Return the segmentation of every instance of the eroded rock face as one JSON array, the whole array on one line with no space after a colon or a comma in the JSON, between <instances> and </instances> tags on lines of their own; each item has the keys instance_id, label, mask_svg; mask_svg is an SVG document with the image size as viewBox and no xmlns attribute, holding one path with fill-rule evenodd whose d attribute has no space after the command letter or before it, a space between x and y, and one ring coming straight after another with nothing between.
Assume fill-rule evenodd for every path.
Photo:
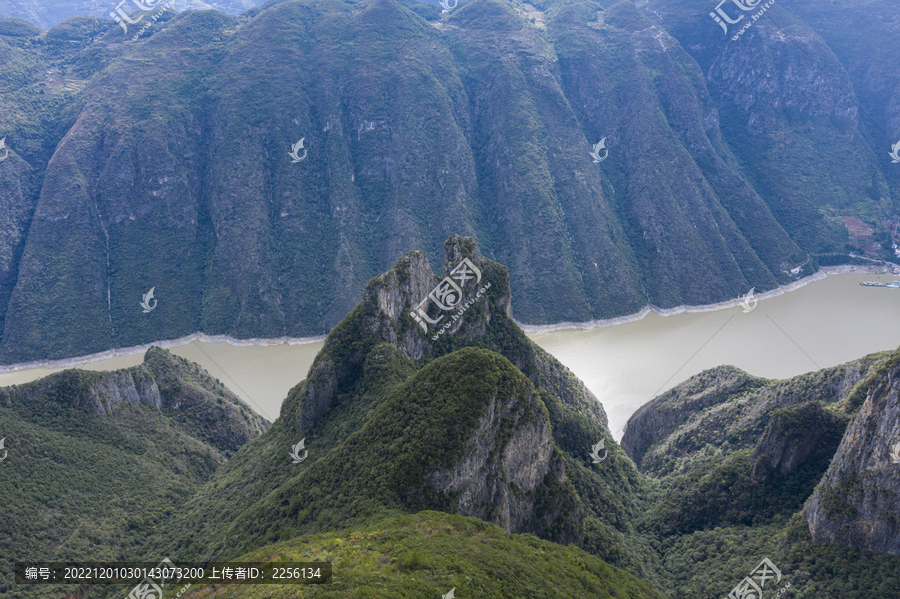
<instances>
[{"instance_id":1,"label":"eroded rock face","mask_svg":"<svg viewBox=\"0 0 900 599\"><path fill-rule=\"evenodd\" d=\"M462 345L482 340L500 313L510 320L512 314L509 272L505 267L480 256L474 240L453 234L446 242L442 277L435 276L424 253L420 251L408 252L392 269L371 280L362 301L333 331L311 369L302 397L297 423L301 434L307 432L335 403L339 390L349 388L366 357L365 351L346 346L343 337L359 336L361 329L390 344L410 360L432 359L447 351L436 346L434 337L450 338ZM597 398L560 363L523 337L522 342L528 345L527 353L506 356L537 385L550 389L567 404L577 405L578 409L599 419L606 428L607 418ZM470 307L460 315L458 311L438 311L432 303L427 316L439 322L424 329L410 314L465 257L481 272L481 281L472 279L463 286L463 295L460 305L471 302ZM450 325L441 335L437 335L438 328L446 323ZM477 291L489 285L489 292L477 297Z\"/></svg>"},{"instance_id":2,"label":"eroded rock face","mask_svg":"<svg viewBox=\"0 0 900 599\"><path fill-rule=\"evenodd\" d=\"M316 420L330 408L336 396L337 390L337 375L334 366L330 360L324 360L314 365L306 382L305 393L300 412L299 430L305 431L312 427Z\"/></svg>"},{"instance_id":3,"label":"eroded rock face","mask_svg":"<svg viewBox=\"0 0 900 599\"><path fill-rule=\"evenodd\" d=\"M454 468L432 473L429 483L438 491L456 497L458 514L477 518L499 525L511 532L530 531L533 527L527 524L534 518L535 508L533 498L529 496L543 481L545 476L551 469L551 461L555 456L549 424L545 418L523 422L522 414L524 407L519 402L532 403L532 409L537 410L537 397L531 392L526 398L502 400L496 397L491 400L486 415L481 418L478 427L469 439L471 449Z\"/></svg>"},{"instance_id":4,"label":"eroded rock face","mask_svg":"<svg viewBox=\"0 0 900 599\"><path fill-rule=\"evenodd\" d=\"M52 397L61 410L73 409L89 411L100 417L107 417L125 403L148 405L168 415L178 415L176 426L183 426L190 429L191 433L225 453L230 454L268 429L271 424L254 412L230 391L197 366L158 347L150 347L141 365L110 372L91 372L74 369L56 373L34 382L12 387L0 387L0 401L11 407L18 403L26 404L33 398L43 396Z\"/></svg>"},{"instance_id":5,"label":"eroded rock face","mask_svg":"<svg viewBox=\"0 0 900 599\"><path fill-rule=\"evenodd\" d=\"M622 439L621 446L637 465L641 467L644 456L654 444L669 435L681 425L704 409L724 402L733 395L761 386L764 380L750 375L732 366L722 366L701 373L682 383L639 408L629 419Z\"/></svg>"},{"instance_id":6,"label":"eroded rock face","mask_svg":"<svg viewBox=\"0 0 900 599\"><path fill-rule=\"evenodd\" d=\"M813 540L863 548L900 556L900 464L892 460L891 451L900 441L900 366L894 365L870 386L866 400L842 439L830 468L817 487L804 512Z\"/></svg>"},{"instance_id":7,"label":"eroded rock face","mask_svg":"<svg viewBox=\"0 0 900 599\"><path fill-rule=\"evenodd\" d=\"M764 482L777 473L782 476L790 475L803 463L833 456L847 424L846 419L827 411L817 402L810 402L775 411L764 433L757 443L752 456L751 480L756 483Z\"/></svg>"}]
</instances>

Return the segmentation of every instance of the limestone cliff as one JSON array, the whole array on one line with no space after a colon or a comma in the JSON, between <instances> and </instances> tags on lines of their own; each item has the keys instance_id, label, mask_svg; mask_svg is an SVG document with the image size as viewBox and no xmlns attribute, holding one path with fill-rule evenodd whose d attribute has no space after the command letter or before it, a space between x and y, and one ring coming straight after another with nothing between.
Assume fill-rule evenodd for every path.
<instances>
[{"instance_id":1,"label":"limestone cliff","mask_svg":"<svg viewBox=\"0 0 900 599\"><path fill-rule=\"evenodd\" d=\"M859 547L900 556L900 460L892 459L891 451L900 441L900 354L896 354L869 387L866 398L855 419L844 435L829 469L816 489L804 512L813 540Z\"/></svg>"},{"instance_id":2,"label":"limestone cliff","mask_svg":"<svg viewBox=\"0 0 900 599\"><path fill-rule=\"evenodd\" d=\"M174 426L190 429L190 433L222 451L226 456L232 454L242 445L258 436L269 428L270 423L254 412L241 400L217 380L212 378L200 367L161 348L152 347L147 351L142 365L110 372L96 372L73 369L60 372L27 384L0 388L0 401L12 406L17 403L27 404L38 398L45 398L57 403L60 410L74 409L107 418L123 403L142 404L161 411L172 419Z\"/></svg>"},{"instance_id":3,"label":"limestone cliff","mask_svg":"<svg viewBox=\"0 0 900 599\"><path fill-rule=\"evenodd\" d=\"M516 397L494 396L467 441L468 450L460 461L452 467L436 470L429 475L429 483L437 492L453 496L456 513L496 524L511 532L528 532L547 538L551 526L560 524L557 520L562 514L559 505L543 506L536 496L541 485L565 486L564 463L554 445L546 412L533 389ZM558 542L581 544L583 537L580 504L571 513L567 513L562 535L552 535Z\"/></svg>"},{"instance_id":4,"label":"limestone cliff","mask_svg":"<svg viewBox=\"0 0 900 599\"><path fill-rule=\"evenodd\" d=\"M755 483L764 482L774 475L787 476L794 472L802 463L826 462L832 458L849 419L845 416L827 411L818 402L808 402L803 404L774 411L764 433L757 443L752 456L751 480Z\"/></svg>"},{"instance_id":5,"label":"limestone cliff","mask_svg":"<svg viewBox=\"0 0 900 599\"><path fill-rule=\"evenodd\" d=\"M723 366L703 372L664 393L641 408L630 418L621 444L643 472L661 476L682 470L691 459L716 452L728 455L738 450L753 448L765 433L773 413L777 409L812 401L825 405L834 404L839 411L850 411L861 384L881 366L887 353L868 355L858 360L785 380L769 380L753 377L731 366Z\"/></svg>"},{"instance_id":6,"label":"limestone cliff","mask_svg":"<svg viewBox=\"0 0 900 599\"><path fill-rule=\"evenodd\" d=\"M300 433L309 430L333 405L339 394L348 392L358 380L368 348L380 341L388 342L403 355L412 360L426 362L455 349L470 345L479 345L496 351L508 359L538 386L549 391L567 407L607 428L607 417L599 401L567 368L528 339L513 322L508 269L479 255L475 240L454 235L446 241L443 271L445 279L466 258L481 273L462 287L462 297L453 311L435 310L434 302L430 303L422 325L414 321L415 310L442 281L433 274L423 251L408 252L393 268L370 281L361 302L330 334L300 390L302 400L297 420ZM348 338L354 338L363 332L363 340L347 343ZM436 329L428 320L438 320Z\"/></svg>"}]
</instances>

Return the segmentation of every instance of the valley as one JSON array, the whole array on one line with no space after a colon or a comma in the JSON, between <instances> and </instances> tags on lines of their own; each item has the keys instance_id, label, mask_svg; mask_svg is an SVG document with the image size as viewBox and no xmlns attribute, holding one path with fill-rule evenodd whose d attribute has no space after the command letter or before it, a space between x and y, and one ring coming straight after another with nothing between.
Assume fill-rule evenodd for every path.
<instances>
[{"instance_id":1,"label":"valley","mask_svg":"<svg viewBox=\"0 0 900 599\"><path fill-rule=\"evenodd\" d=\"M900 45L900 6L895 0L306 0L76 0L0 0L0 598L7 599L719 599L867 599L900 596L900 316ZM166 564L251 563L306 579L304 562L322 565L327 575L310 585L213 579L50 580L43 562Z\"/></svg>"},{"instance_id":2,"label":"valley","mask_svg":"<svg viewBox=\"0 0 900 599\"><path fill-rule=\"evenodd\" d=\"M887 283L897 278L891 275L845 274L830 276L779 296L762 300L750 314L744 314L739 306L714 311L662 316L652 313L635 322L587 330L570 329L546 333L529 332L527 336L574 372L600 400L608 414L614 439L620 440L625 423L635 411L654 396L707 369L730 364L754 375L769 378L789 378L815 369L837 365L869 353L891 349L900 342L900 320L894 318L900 302L899 294L879 293L860 287L859 282L871 280ZM175 354L200 364L261 415L270 419L277 414L286 392L305 374L323 343L298 345L236 346L225 343L195 343L170 349ZM0 386L25 383L55 372L47 367L0 373ZM112 370L141 363L142 352L131 356L106 359L78 366L88 370Z\"/></svg>"},{"instance_id":3,"label":"valley","mask_svg":"<svg viewBox=\"0 0 900 599\"><path fill-rule=\"evenodd\" d=\"M508 270L480 255L472 239L453 236L447 242L444 273L465 257L489 292L454 321L447 336L432 341L402 309L438 281L422 252L410 252L392 269L371 281L361 302L329 334L303 380L290 389L274 422L262 418L198 365L153 347L140 365L111 372L63 371L34 382L0 388L0 427L9 432L11 460L0 464L23 498L1 529L14 555L26 551L31 559L167 555L178 561L305 559L335 563L333 583L296 592L300 597L444 595L450 587L463 596L519 597L559 587L567 598L608 592L623 597L723 596L762 562L778 569L781 588L796 596L863 597L900 590L892 573L900 563L893 488L900 475L888 456L900 417L900 350L881 352L784 380L760 379L730 365L703 371L657 396L631 416L620 444L614 441L603 405L575 375L532 341L511 321ZM95 473L101 459L109 469L163 451L176 439L193 450L176 449L177 470L189 478L155 500L154 517L119 504L133 501L140 487L75 484L82 470ZM62 504L63 494L40 492L48 443L70 447L67 475L81 502ZM105 535L77 538L47 518L23 524L39 501L69 522L98 517L117 504L104 523ZM256 597L253 586L216 587L193 585L184 597ZM11 597L54 597L54 585L25 588L0 580ZM79 591L85 598L112 599L114 588L90 584ZM287 451L302 437L309 457L292 466ZM159 455L158 484L170 480L165 453ZM591 461L588 450L601 438L607 452ZM52 549L34 547L29 538L56 538ZM486 553L484 559L464 560L464 550Z\"/></svg>"}]
</instances>

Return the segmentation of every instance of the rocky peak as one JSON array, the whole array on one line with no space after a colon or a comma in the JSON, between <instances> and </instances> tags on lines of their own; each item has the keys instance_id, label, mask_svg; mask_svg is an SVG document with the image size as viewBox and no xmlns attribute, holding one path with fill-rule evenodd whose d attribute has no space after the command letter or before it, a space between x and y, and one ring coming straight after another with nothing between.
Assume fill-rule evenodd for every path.
<instances>
[{"instance_id":1,"label":"rocky peak","mask_svg":"<svg viewBox=\"0 0 900 599\"><path fill-rule=\"evenodd\" d=\"M435 276L424 253L420 251L408 252L387 272L370 280L362 300L331 333L310 371L299 415L299 429L304 433L331 407L340 390L351 387L359 374L368 347L380 341L388 342L402 354L412 360L431 359L448 352L446 338L453 337L452 345L461 346L478 342L486 333L495 314L502 313L511 318L511 301L508 270L499 264L480 256L474 239L453 235L445 242L442 279Z\"/></svg>"}]
</instances>

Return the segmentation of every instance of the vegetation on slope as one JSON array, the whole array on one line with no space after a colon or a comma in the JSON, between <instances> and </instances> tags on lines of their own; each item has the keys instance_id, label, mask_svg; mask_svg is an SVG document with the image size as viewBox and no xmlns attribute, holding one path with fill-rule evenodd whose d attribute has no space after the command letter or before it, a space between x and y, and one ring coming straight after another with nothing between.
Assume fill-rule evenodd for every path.
<instances>
[{"instance_id":1,"label":"vegetation on slope","mask_svg":"<svg viewBox=\"0 0 900 599\"><path fill-rule=\"evenodd\" d=\"M6 459L0 462L0 498L5 512L0 524L0 543L4 548L0 560L0 595L12 598L55 598L71 587L28 587L12 584L13 561L26 559L37 561L134 560L151 534L184 507L237 446L261 433L268 424L198 366L153 347L141 366L108 373L67 370L24 385L0 388L0 436L5 437ZM159 387L163 406L153 405L153 384Z\"/></svg>"},{"instance_id":2,"label":"vegetation on slope","mask_svg":"<svg viewBox=\"0 0 900 599\"><path fill-rule=\"evenodd\" d=\"M422 511L412 515L379 515L359 526L297 537L288 541L260 548L237 557L242 561L331 561L334 565L334 584L303 587L291 586L224 586L189 589L183 599L290 597L361 599L366 598L417 599L423 597L440 597L455 588L455 596L461 599L476 597L496 599L553 598L663 599L663 595L627 572L611 566L575 547L565 547L525 534L510 534L500 528L475 519L433 511Z\"/></svg>"}]
</instances>

